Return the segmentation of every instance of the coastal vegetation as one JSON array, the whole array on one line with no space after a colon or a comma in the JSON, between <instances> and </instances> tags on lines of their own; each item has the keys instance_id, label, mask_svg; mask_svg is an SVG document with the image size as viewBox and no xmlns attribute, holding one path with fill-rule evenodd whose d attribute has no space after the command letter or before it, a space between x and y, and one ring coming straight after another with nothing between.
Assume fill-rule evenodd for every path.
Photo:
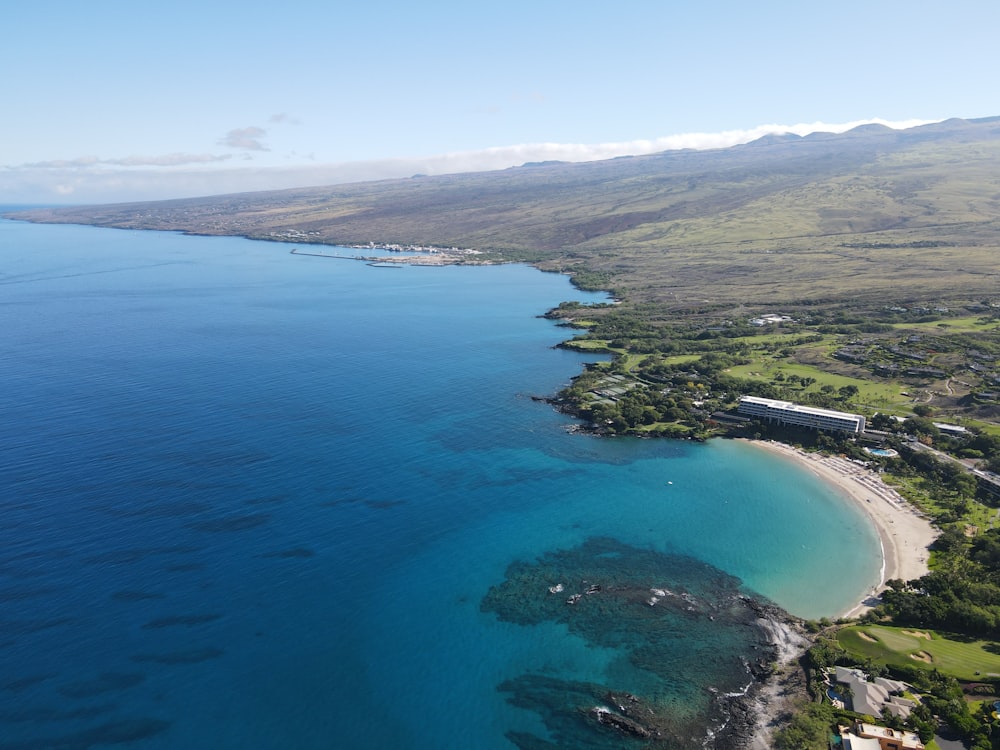
<instances>
[{"instance_id":1,"label":"coastal vegetation","mask_svg":"<svg viewBox=\"0 0 1000 750\"><path fill-rule=\"evenodd\" d=\"M951 121L900 132L870 125L845 134L763 139L745 146L706 152L683 151L585 164L551 164L495 172L144 204L32 211L19 218L250 237L289 243L356 245L374 243L476 249L445 258L455 263L528 262L544 270L568 274L579 288L608 291L608 303L563 303L546 314L570 330L565 347L602 356L552 400L598 434L701 439L726 435L777 439L811 449L835 452L873 467L941 529L926 575L912 581L891 580L879 603L857 623L811 623L814 643L804 659L814 696L775 737L776 748L824 748L835 723L857 717L830 704L819 687L823 671L838 663L904 679L922 698L906 724L928 741L939 723L950 724L975 750L1000 749L1000 727L989 708L1000 696L1000 543L999 500L982 472L1000 473L1000 295L996 260L1000 245L1000 118ZM770 425L740 418L733 411L744 394L863 414L874 432L864 438ZM870 454L870 447L892 449L885 457Z\"/></svg>"}]
</instances>

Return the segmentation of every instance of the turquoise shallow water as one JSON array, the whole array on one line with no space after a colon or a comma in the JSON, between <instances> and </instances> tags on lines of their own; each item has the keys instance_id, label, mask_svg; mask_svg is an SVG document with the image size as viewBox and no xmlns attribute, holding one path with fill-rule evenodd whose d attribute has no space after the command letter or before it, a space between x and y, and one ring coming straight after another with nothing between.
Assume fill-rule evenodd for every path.
<instances>
[{"instance_id":1,"label":"turquoise shallow water","mask_svg":"<svg viewBox=\"0 0 1000 750\"><path fill-rule=\"evenodd\" d=\"M803 470L748 445L718 441L703 445L663 441L605 440L567 433L570 421L529 396L552 394L580 369L581 356L552 347L568 333L537 316L564 299L600 300L571 288L565 278L524 267L379 269L348 261L292 256L285 246L243 240L0 222L0 330L4 355L0 363L0 735L6 747L87 747L116 742L135 747L512 748L508 732L546 733L537 713L511 704L497 686L526 673L579 681L644 683L621 649L588 641L556 621L526 626L503 621L480 605L511 565L606 536L640 550L675 555L662 576L681 590L691 573L684 556L710 564L800 616L835 615L857 602L879 574L878 540L858 511ZM672 698L695 693L679 642Z\"/></svg>"}]
</instances>

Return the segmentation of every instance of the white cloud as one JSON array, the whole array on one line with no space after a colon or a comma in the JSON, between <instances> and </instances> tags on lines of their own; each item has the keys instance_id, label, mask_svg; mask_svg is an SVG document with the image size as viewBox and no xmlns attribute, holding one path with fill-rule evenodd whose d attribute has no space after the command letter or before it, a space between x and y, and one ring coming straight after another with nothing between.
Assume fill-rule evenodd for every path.
<instances>
[{"instance_id":1,"label":"white cloud","mask_svg":"<svg viewBox=\"0 0 1000 750\"><path fill-rule=\"evenodd\" d=\"M103 159L93 156L88 156L65 160L54 160L43 162L27 163L14 168L53 169L86 169L102 166L116 166L133 167L156 166L172 167L196 164L204 164L229 160L232 155L194 154L174 153L157 156L132 156L114 159Z\"/></svg>"},{"instance_id":2,"label":"white cloud","mask_svg":"<svg viewBox=\"0 0 1000 750\"><path fill-rule=\"evenodd\" d=\"M250 126L243 128L237 128L229 131L223 138L219 140L219 144L238 149L257 151L269 151L269 149L259 140L268 133L265 129L255 126Z\"/></svg>"},{"instance_id":3,"label":"white cloud","mask_svg":"<svg viewBox=\"0 0 1000 750\"><path fill-rule=\"evenodd\" d=\"M794 125L764 125L753 128L712 133L689 133L650 139L592 144L533 143L421 157L327 164L306 163L313 155L301 155L293 165L269 167L222 165L232 155L192 154L171 154L150 157L136 156L105 160L90 156L0 168L0 202L65 202L67 196L80 203L151 200L343 183L403 177L501 169L529 162L555 160L577 162L653 153L674 149L712 149L746 143L768 134L792 133L803 136L814 132L843 132L861 125L875 123L898 129L934 122L919 119L899 122L871 119L838 124L816 122ZM251 144L266 132L257 127L229 131L234 141ZM239 160L251 160L250 153L242 153Z\"/></svg>"},{"instance_id":4,"label":"white cloud","mask_svg":"<svg viewBox=\"0 0 1000 750\"><path fill-rule=\"evenodd\" d=\"M202 164L219 162L231 159L231 154L214 155L210 154L193 154L176 153L157 156L132 156L116 160L107 160L102 163L108 164L133 167L138 166L156 166L171 167L192 164Z\"/></svg>"},{"instance_id":5,"label":"white cloud","mask_svg":"<svg viewBox=\"0 0 1000 750\"><path fill-rule=\"evenodd\" d=\"M714 133L687 133L650 139L594 144L570 144L548 143L524 144L493 148L475 152L460 152L444 155L438 158L459 163L478 161L485 163L507 162L504 167L528 161L559 160L570 161L589 161L631 155L640 155L680 149L694 149L699 150L729 147L750 142L766 135L790 133L802 136L817 132L841 133L865 124L879 124L896 129L904 129L934 122L927 120L888 121L875 118L840 124L816 122L807 124L787 125L770 124L743 130L733 130Z\"/></svg>"},{"instance_id":6,"label":"white cloud","mask_svg":"<svg viewBox=\"0 0 1000 750\"><path fill-rule=\"evenodd\" d=\"M101 163L101 160L95 156L85 156L73 159L65 160L54 160L41 162L27 163L19 166L20 168L55 169L78 168L87 168Z\"/></svg>"},{"instance_id":7,"label":"white cloud","mask_svg":"<svg viewBox=\"0 0 1000 750\"><path fill-rule=\"evenodd\" d=\"M302 125L301 121L297 118L286 113L276 113L269 118L269 123L278 124L285 123L293 125Z\"/></svg>"}]
</instances>

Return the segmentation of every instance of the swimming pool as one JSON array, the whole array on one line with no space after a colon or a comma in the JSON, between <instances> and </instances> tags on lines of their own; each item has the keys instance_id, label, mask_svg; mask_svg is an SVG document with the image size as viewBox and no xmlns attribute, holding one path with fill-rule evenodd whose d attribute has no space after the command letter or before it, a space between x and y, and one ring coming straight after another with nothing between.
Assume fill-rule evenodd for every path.
<instances>
[{"instance_id":1,"label":"swimming pool","mask_svg":"<svg viewBox=\"0 0 1000 750\"><path fill-rule=\"evenodd\" d=\"M865 450L872 455L883 457L895 457L899 455L898 452L892 449L870 449L866 448Z\"/></svg>"}]
</instances>

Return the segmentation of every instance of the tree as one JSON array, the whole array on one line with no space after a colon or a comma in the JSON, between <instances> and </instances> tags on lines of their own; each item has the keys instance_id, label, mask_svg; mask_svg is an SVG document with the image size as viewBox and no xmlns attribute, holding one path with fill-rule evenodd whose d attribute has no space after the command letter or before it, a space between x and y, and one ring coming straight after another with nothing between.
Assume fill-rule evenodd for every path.
<instances>
[{"instance_id":1,"label":"tree","mask_svg":"<svg viewBox=\"0 0 1000 750\"><path fill-rule=\"evenodd\" d=\"M838 391L841 400L847 401L855 397L860 392L857 386L851 384L840 387Z\"/></svg>"},{"instance_id":2,"label":"tree","mask_svg":"<svg viewBox=\"0 0 1000 750\"><path fill-rule=\"evenodd\" d=\"M888 674L888 670L886 666L873 660L870 656L865 660L861 668L865 672L866 678L868 682L873 682L879 677L884 677Z\"/></svg>"},{"instance_id":3,"label":"tree","mask_svg":"<svg viewBox=\"0 0 1000 750\"><path fill-rule=\"evenodd\" d=\"M807 652L807 657L810 667L816 670L821 670L836 664L837 660L845 654L845 650L836 639L822 637L816 639L815 643Z\"/></svg>"},{"instance_id":4,"label":"tree","mask_svg":"<svg viewBox=\"0 0 1000 750\"><path fill-rule=\"evenodd\" d=\"M986 469L994 473L1000 473L1000 455L995 455L989 459L986 463Z\"/></svg>"},{"instance_id":5,"label":"tree","mask_svg":"<svg viewBox=\"0 0 1000 750\"><path fill-rule=\"evenodd\" d=\"M903 426L906 431L912 434L934 438L940 437L940 431L929 418L917 416L913 416L904 421Z\"/></svg>"},{"instance_id":6,"label":"tree","mask_svg":"<svg viewBox=\"0 0 1000 750\"><path fill-rule=\"evenodd\" d=\"M940 536L934 541L932 546L935 550L952 553L959 553L965 549L968 539L965 535L963 529L956 525L950 525L945 527Z\"/></svg>"},{"instance_id":7,"label":"tree","mask_svg":"<svg viewBox=\"0 0 1000 750\"><path fill-rule=\"evenodd\" d=\"M870 424L873 429L885 431L889 431L895 428L898 423L890 415L880 412L871 417Z\"/></svg>"}]
</instances>

